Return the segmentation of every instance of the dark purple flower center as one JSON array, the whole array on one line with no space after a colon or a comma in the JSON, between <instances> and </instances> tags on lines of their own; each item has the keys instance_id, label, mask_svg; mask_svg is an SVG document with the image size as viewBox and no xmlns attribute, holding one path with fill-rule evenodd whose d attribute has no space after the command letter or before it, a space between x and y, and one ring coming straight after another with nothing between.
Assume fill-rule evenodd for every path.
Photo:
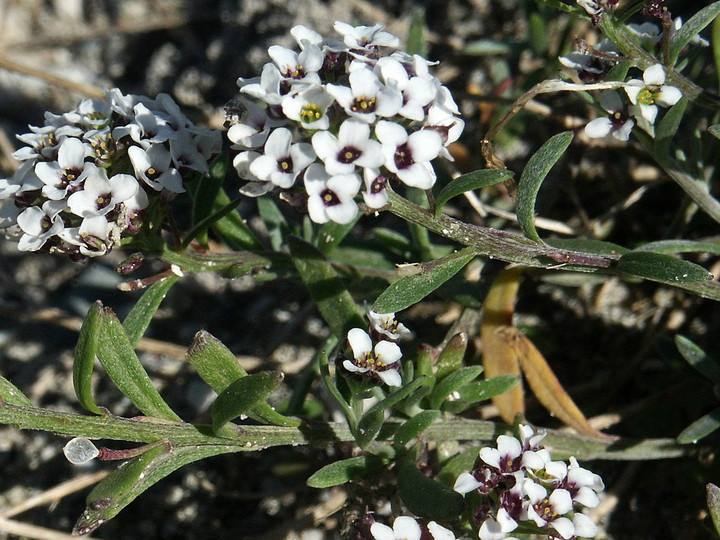
<instances>
[{"instance_id":1,"label":"dark purple flower center","mask_svg":"<svg viewBox=\"0 0 720 540\"><path fill-rule=\"evenodd\" d=\"M362 155L362 151L354 147L350 146L346 146L339 151L337 155L337 160L341 163L349 164L354 162L356 160Z\"/></svg>"},{"instance_id":2,"label":"dark purple flower center","mask_svg":"<svg viewBox=\"0 0 720 540\"><path fill-rule=\"evenodd\" d=\"M370 191L373 195L381 192L385 190L387 186L388 180L385 176L381 174L371 183L370 187ZM393 332L397 327L397 322L392 324L394 324Z\"/></svg>"},{"instance_id":3,"label":"dark purple flower center","mask_svg":"<svg viewBox=\"0 0 720 540\"><path fill-rule=\"evenodd\" d=\"M324 205L328 207L333 206L340 204L340 201L337 195L331 190L327 188L321 192L320 195Z\"/></svg>"},{"instance_id":4,"label":"dark purple flower center","mask_svg":"<svg viewBox=\"0 0 720 540\"><path fill-rule=\"evenodd\" d=\"M407 143L405 143L397 147L394 156L395 164L398 169L404 169L410 167L414 162L412 156L412 152Z\"/></svg>"},{"instance_id":5,"label":"dark purple flower center","mask_svg":"<svg viewBox=\"0 0 720 540\"><path fill-rule=\"evenodd\" d=\"M288 173L293 171L293 163L292 158L288 156L278 160L278 167L280 171L284 173Z\"/></svg>"}]
</instances>

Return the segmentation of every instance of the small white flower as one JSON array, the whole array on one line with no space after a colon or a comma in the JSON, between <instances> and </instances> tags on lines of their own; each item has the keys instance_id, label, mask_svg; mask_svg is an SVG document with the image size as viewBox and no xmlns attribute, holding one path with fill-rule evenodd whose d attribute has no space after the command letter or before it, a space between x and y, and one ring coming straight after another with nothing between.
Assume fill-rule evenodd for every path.
<instances>
[{"instance_id":1,"label":"small white flower","mask_svg":"<svg viewBox=\"0 0 720 540\"><path fill-rule=\"evenodd\" d=\"M257 157L250 165L250 172L260 180L269 182L284 189L292 187L298 175L315 160L315 154L312 145L305 143L292 144L292 134L287 128L277 128L269 136L264 147L264 154Z\"/></svg>"},{"instance_id":2,"label":"small white flower","mask_svg":"<svg viewBox=\"0 0 720 540\"><path fill-rule=\"evenodd\" d=\"M103 216L114 210L117 205L134 197L140 188L136 178L127 174L118 174L108 179L105 169L99 168L97 172L86 179L82 190L75 192L68 197L67 204L71 212L82 217Z\"/></svg>"},{"instance_id":3,"label":"small white flower","mask_svg":"<svg viewBox=\"0 0 720 540\"><path fill-rule=\"evenodd\" d=\"M379 335L380 339L387 339L391 341L397 341L412 334L404 324L396 321L394 313L378 313L372 310L368 310L367 315L370 322L371 331Z\"/></svg>"},{"instance_id":4,"label":"small white flower","mask_svg":"<svg viewBox=\"0 0 720 540\"><path fill-rule=\"evenodd\" d=\"M660 64L656 64L647 68L643 74L643 81L635 79L630 80L625 88L627 94L632 104L639 107L639 113L649 124L653 124L656 118L658 111L657 105L665 107L670 107L679 101L682 97L682 93L678 88L670 86L664 85L666 77L664 67Z\"/></svg>"},{"instance_id":5,"label":"small white flower","mask_svg":"<svg viewBox=\"0 0 720 540\"><path fill-rule=\"evenodd\" d=\"M621 100L617 92L610 90L602 91L599 98L600 104L605 111L609 113L610 117L603 117L593 120L586 125L584 131L587 136L591 138L601 138L611 135L616 139L622 141L627 141L634 126L635 122L629 117Z\"/></svg>"},{"instance_id":6,"label":"small white flower","mask_svg":"<svg viewBox=\"0 0 720 540\"><path fill-rule=\"evenodd\" d=\"M42 189L43 194L50 199L57 200L65 198L67 194L79 188L86 177L97 169L96 164L84 161L92 152L91 146L76 138L65 138L59 147L57 161L47 162L40 162L35 165L35 173L45 185Z\"/></svg>"},{"instance_id":7,"label":"small white flower","mask_svg":"<svg viewBox=\"0 0 720 540\"><path fill-rule=\"evenodd\" d=\"M172 193L183 193L185 190L180 173L176 168L171 166L171 154L165 146L160 144L154 144L145 149L138 146L130 146L128 149L128 154L134 169L136 176L155 191L161 191L164 189Z\"/></svg>"},{"instance_id":8,"label":"small white flower","mask_svg":"<svg viewBox=\"0 0 720 540\"><path fill-rule=\"evenodd\" d=\"M408 186L428 189L435 184L436 175L429 161L437 157L442 147L442 137L437 131L429 129L420 130L408 135L407 131L401 125L386 121L381 121L376 125L375 132L378 138L383 145L383 152L386 157L385 165L389 171L395 173L400 180Z\"/></svg>"},{"instance_id":9,"label":"small white flower","mask_svg":"<svg viewBox=\"0 0 720 540\"><path fill-rule=\"evenodd\" d=\"M479 530L479 536L480 540L501 540L505 539L512 540L516 540L515 538L507 535L507 533L511 532L517 528L518 524L508 516L504 509L500 509L498 512L498 519L497 520L489 516L482 524Z\"/></svg>"},{"instance_id":10,"label":"small white flower","mask_svg":"<svg viewBox=\"0 0 720 540\"><path fill-rule=\"evenodd\" d=\"M308 197L308 211L311 219L316 223L325 223L329 221L344 224L350 223L355 217L358 211L354 198L360 188L361 180L357 174L329 176L323 166L317 163L313 163L307 169L304 176L304 184Z\"/></svg>"},{"instance_id":11,"label":"small white flower","mask_svg":"<svg viewBox=\"0 0 720 540\"><path fill-rule=\"evenodd\" d=\"M284 114L290 119L300 123L301 127L307 130L327 130L329 127L329 119L327 113L327 109L334 102L334 98L322 87L313 85L294 95L289 95L282 99L282 109Z\"/></svg>"},{"instance_id":12,"label":"small white flower","mask_svg":"<svg viewBox=\"0 0 720 540\"><path fill-rule=\"evenodd\" d=\"M142 103L138 103L133 109L134 116L132 121L126 125L114 128L112 132L113 138L118 141L127 136L138 143L148 144L165 142L173 136L173 130L168 124L167 120L161 116L158 112L152 110Z\"/></svg>"},{"instance_id":13,"label":"small white flower","mask_svg":"<svg viewBox=\"0 0 720 540\"><path fill-rule=\"evenodd\" d=\"M485 447L480 450L479 455L482 460L487 464L503 472L509 472L517 470L520 464L516 462L522 453L522 445L515 437L504 435L500 435L497 439L497 448Z\"/></svg>"},{"instance_id":14,"label":"small white flower","mask_svg":"<svg viewBox=\"0 0 720 540\"><path fill-rule=\"evenodd\" d=\"M331 84L327 84L327 90L343 108L348 115L368 123L374 123L378 117L392 117L399 112L403 104L403 97L401 92L395 85L384 85L371 69L357 61L352 61L350 68L349 82L351 87Z\"/></svg>"},{"instance_id":15,"label":"small white flower","mask_svg":"<svg viewBox=\"0 0 720 540\"><path fill-rule=\"evenodd\" d=\"M379 59L374 69L386 84L394 84L403 94L403 105L397 113L410 120L421 121L425 119L425 108L435 98L437 93L436 80L418 76L410 77L405 66L394 57L384 57Z\"/></svg>"},{"instance_id":16,"label":"small white flower","mask_svg":"<svg viewBox=\"0 0 720 540\"><path fill-rule=\"evenodd\" d=\"M360 26L354 27L346 23L340 21L336 21L334 27L337 32L342 35L345 45L351 49L367 49L376 48L380 46L393 47L398 47L400 43L399 38L385 31L383 25L378 23L373 26Z\"/></svg>"},{"instance_id":17,"label":"small white flower","mask_svg":"<svg viewBox=\"0 0 720 540\"><path fill-rule=\"evenodd\" d=\"M331 175L344 174L350 174L354 172L356 166L375 168L380 167L385 161L380 142L370 139L370 128L368 124L355 119L351 118L344 121L340 126L337 137L326 131L319 131L312 136L312 144L318 156L324 163L326 171Z\"/></svg>"},{"instance_id":18,"label":"small white flower","mask_svg":"<svg viewBox=\"0 0 720 540\"><path fill-rule=\"evenodd\" d=\"M92 257L101 256L108 252L114 243L113 237L117 237L117 227L112 223L108 222L105 216L85 217L79 227L73 228L67 228L58 235L70 246L74 246L81 255L87 257Z\"/></svg>"},{"instance_id":19,"label":"small white flower","mask_svg":"<svg viewBox=\"0 0 720 540\"><path fill-rule=\"evenodd\" d=\"M365 331L359 328L349 330L347 337L350 346L353 352L354 360L347 359L343 361L343 367L350 372L373 375L378 377L389 386L402 386L402 380L398 368L398 362L402 356L401 351L397 344L389 341L379 341L373 349L372 339Z\"/></svg>"},{"instance_id":20,"label":"small white flower","mask_svg":"<svg viewBox=\"0 0 720 540\"><path fill-rule=\"evenodd\" d=\"M237 99L237 106L243 111L239 114L239 118L229 126L227 133L227 137L234 144L233 149L250 149L262 147L265 143L272 128L278 126L279 122L272 120L268 115L265 109L259 106L254 102L249 100ZM229 115L229 109L226 109Z\"/></svg>"},{"instance_id":21,"label":"small white flower","mask_svg":"<svg viewBox=\"0 0 720 540\"><path fill-rule=\"evenodd\" d=\"M316 72L322 68L323 62L323 55L319 47L307 41L301 43L302 51L299 53L278 45L273 45L268 49L268 53L275 63L283 77L287 79L305 80L308 82L319 84L320 80Z\"/></svg>"},{"instance_id":22,"label":"small white flower","mask_svg":"<svg viewBox=\"0 0 720 540\"><path fill-rule=\"evenodd\" d=\"M592 538L596 536L599 530L591 518L586 515L579 512L575 512L572 521L574 529L574 533L577 537L584 538Z\"/></svg>"},{"instance_id":23,"label":"small white flower","mask_svg":"<svg viewBox=\"0 0 720 540\"><path fill-rule=\"evenodd\" d=\"M464 494L469 493L473 491L482 486L482 483L477 480L472 474L468 472L464 472L459 475L453 487L453 490L459 493Z\"/></svg>"},{"instance_id":24,"label":"small white flower","mask_svg":"<svg viewBox=\"0 0 720 540\"><path fill-rule=\"evenodd\" d=\"M369 168L364 168L363 173L364 181L366 190L362 192L363 198L367 206L372 209L379 209L383 207L387 204L388 198L387 188L388 182L388 178L377 169Z\"/></svg>"},{"instance_id":25,"label":"small white flower","mask_svg":"<svg viewBox=\"0 0 720 540\"><path fill-rule=\"evenodd\" d=\"M18 249L22 251L35 251L41 248L49 238L59 234L65 229L62 219L59 215L61 211L65 209L65 201L49 200L42 205L42 208L35 206L31 206L22 211L17 217L17 223L23 233L18 244Z\"/></svg>"},{"instance_id":26,"label":"small white flower","mask_svg":"<svg viewBox=\"0 0 720 540\"><path fill-rule=\"evenodd\" d=\"M280 86L282 75L277 67L270 63L266 63L263 69L260 77L249 79L239 78L237 82L241 93L245 93L270 105L277 105L281 103L283 98Z\"/></svg>"}]
</instances>

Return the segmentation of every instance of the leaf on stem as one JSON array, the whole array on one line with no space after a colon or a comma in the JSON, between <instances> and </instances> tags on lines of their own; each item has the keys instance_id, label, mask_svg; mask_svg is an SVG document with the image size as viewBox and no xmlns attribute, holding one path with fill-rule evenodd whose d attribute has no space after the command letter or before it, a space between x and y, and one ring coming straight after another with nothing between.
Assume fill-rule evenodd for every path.
<instances>
[{"instance_id":1,"label":"leaf on stem","mask_svg":"<svg viewBox=\"0 0 720 540\"><path fill-rule=\"evenodd\" d=\"M691 40L720 14L720 2L715 2L699 11L685 23L682 26L671 39L669 44L670 54L670 65L674 65L682 49L689 44Z\"/></svg>"},{"instance_id":2,"label":"leaf on stem","mask_svg":"<svg viewBox=\"0 0 720 540\"><path fill-rule=\"evenodd\" d=\"M211 224L212 227L229 247L234 250L255 250L262 249L263 245L255 236L238 212L232 209L220 219ZM214 212L220 211L232 202L224 190L220 189L217 194L213 208Z\"/></svg>"},{"instance_id":3,"label":"leaf on stem","mask_svg":"<svg viewBox=\"0 0 720 540\"><path fill-rule=\"evenodd\" d=\"M316 246L322 253L326 255L333 251L354 227L362 216L359 212L350 223L345 224L341 224L331 221L326 223L321 226L316 240Z\"/></svg>"},{"instance_id":4,"label":"leaf on stem","mask_svg":"<svg viewBox=\"0 0 720 540\"><path fill-rule=\"evenodd\" d=\"M508 391L516 385L519 381L519 377L515 375L501 375L491 378L466 384L458 389L459 398L452 401L446 401L443 405L443 409L454 414L458 414L474 404L491 399Z\"/></svg>"},{"instance_id":5,"label":"leaf on stem","mask_svg":"<svg viewBox=\"0 0 720 540\"><path fill-rule=\"evenodd\" d=\"M430 395L429 401L431 409L439 409L444 400L454 391L477 378L483 371L483 367L479 366L469 366L457 370L448 375L437 384L433 389Z\"/></svg>"},{"instance_id":6,"label":"leaf on stem","mask_svg":"<svg viewBox=\"0 0 720 540\"><path fill-rule=\"evenodd\" d=\"M337 461L323 467L314 473L307 481L308 486L316 488L325 488L343 484L358 476L365 474L370 471L377 469L385 465L386 461L377 456L370 454L359 456Z\"/></svg>"},{"instance_id":7,"label":"leaf on stem","mask_svg":"<svg viewBox=\"0 0 720 540\"><path fill-rule=\"evenodd\" d=\"M472 248L467 248L431 262L418 265L421 273L403 277L391 284L376 300L372 309L379 313L393 313L404 309L418 302L438 288L465 267L475 256Z\"/></svg>"},{"instance_id":8,"label":"leaf on stem","mask_svg":"<svg viewBox=\"0 0 720 540\"><path fill-rule=\"evenodd\" d=\"M675 341L676 347L685 360L702 375L714 383L720 383L720 363L708 356L706 352L685 336L679 335L675 335Z\"/></svg>"},{"instance_id":9,"label":"leaf on stem","mask_svg":"<svg viewBox=\"0 0 720 540\"><path fill-rule=\"evenodd\" d=\"M707 492L707 503L709 512L716 532L720 535L720 488L714 484L708 483L706 488Z\"/></svg>"},{"instance_id":10,"label":"leaf on stem","mask_svg":"<svg viewBox=\"0 0 720 540\"><path fill-rule=\"evenodd\" d=\"M213 213L213 207L226 176L228 167L228 157L226 153L222 153L213 160L209 167L209 176L205 176L198 174L196 179L188 185L188 190L191 194L193 199L193 205L192 220L194 233L190 237L195 239L204 246L207 246L207 226L201 229L195 228Z\"/></svg>"},{"instance_id":11,"label":"leaf on stem","mask_svg":"<svg viewBox=\"0 0 720 540\"><path fill-rule=\"evenodd\" d=\"M465 333L461 332L452 336L437 358L435 375L438 380L440 380L452 373L461 367L468 344L468 339Z\"/></svg>"},{"instance_id":12,"label":"leaf on stem","mask_svg":"<svg viewBox=\"0 0 720 540\"><path fill-rule=\"evenodd\" d=\"M680 284L708 281L712 279L712 275L704 268L696 264L664 254L641 251L634 251L621 256L616 266L618 272L644 278L649 280L676 286Z\"/></svg>"},{"instance_id":13,"label":"leaf on stem","mask_svg":"<svg viewBox=\"0 0 720 540\"><path fill-rule=\"evenodd\" d=\"M348 331L353 328L365 326L362 313L330 264L315 247L299 238L290 236L289 242L292 258L302 280L305 284L325 321L339 339L344 339Z\"/></svg>"},{"instance_id":14,"label":"leaf on stem","mask_svg":"<svg viewBox=\"0 0 720 540\"><path fill-rule=\"evenodd\" d=\"M206 331L200 331L196 335L187 353L186 358L193 366L203 380L219 394L225 391L232 383L248 375L235 356L223 343ZM268 403L260 402L246 412L249 417L262 423L283 426L299 426L301 421L283 415L274 410Z\"/></svg>"},{"instance_id":15,"label":"leaf on stem","mask_svg":"<svg viewBox=\"0 0 720 540\"><path fill-rule=\"evenodd\" d=\"M654 141L653 154L664 157L657 159L661 161L671 154L671 146L672 138L677 134L679 125L689 102L686 98L682 98L669 109L658 123Z\"/></svg>"},{"instance_id":16,"label":"leaf on stem","mask_svg":"<svg viewBox=\"0 0 720 540\"><path fill-rule=\"evenodd\" d=\"M238 379L221 392L213 404L211 412L213 431L218 435L225 424L250 411L255 406L264 401L280 384L285 376L280 372L262 372Z\"/></svg>"},{"instance_id":17,"label":"leaf on stem","mask_svg":"<svg viewBox=\"0 0 720 540\"><path fill-rule=\"evenodd\" d=\"M441 483L426 476L416 468L412 460L403 460L400 465L398 475L398 492L403 502L410 512L418 516L434 520L450 520L458 517L464 508L465 502L463 496Z\"/></svg>"},{"instance_id":18,"label":"leaf on stem","mask_svg":"<svg viewBox=\"0 0 720 540\"><path fill-rule=\"evenodd\" d=\"M634 251L646 251L664 254L697 253L705 253L720 254L720 243L711 240L707 241L675 239L663 240L648 243L634 249Z\"/></svg>"},{"instance_id":19,"label":"leaf on stem","mask_svg":"<svg viewBox=\"0 0 720 540\"><path fill-rule=\"evenodd\" d=\"M176 422L181 422L180 418L173 412L154 387L147 373L140 362L129 339L116 315L111 309L95 303L99 312L100 326L96 355L110 377L121 392L146 416Z\"/></svg>"},{"instance_id":20,"label":"leaf on stem","mask_svg":"<svg viewBox=\"0 0 720 540\"><path fill-rule=\"evenodd\" d=\"M413 439L417 437L435 421L440 415L440 411L436 410L425 410L416 414L399 426L394 435L393 442L395 447L399 448L404 446Z\"/></svg>"},{"instance_id":21,"label":"leaf on stem","mask_svg":"<svg viewBox=\"0 0 720 540\"><path fill-rule=\"evenodd\" d=\"M172 275L155 283L146 290L127 316L123 322L123 327L132 346L136 347L147 329L155 313L169 290L178 280L179 276Z\"/></svg>"},{"instance_id":22,"label":"leaf on stem","mask_svg":"<svg viewBox=\"0 0 720 540\"><path fill-rule=\"evenodd\" d=\"M96 414L103 414L94 401L91 385L95 359L96 358L101 327L101 318L102 304L98 301L91 306L81 327L75 351L73 367L73 383L75 392L79 402L85 409Z\"/></svg>"},{"instance_id":23,"label":"leaf on stem","mask_svg":"<svg viewBox=\"0 0 720 540\"><path fill-rule=\"evenodd\" d=\"M0 376L0 400L13 405L31 407L33 406L32 402L14 385L4 377Z\"/></svg>"},{"instance_id":24,"label":"leaf on stem","mask_svg":"<svg viewBox=\"0 0 720 540\"><path fill-rule=\"evenodd\" d=\"M703 416L684 429L677 437L677 442L681 444L693 444L720 428L720 408L717 408Z\"/></svg>"},{"instance_id":25,"label":"leaf on stem","mask_svg":"<svg viewBox=\"0 0 720 540\"><path fill-rule=\"evenodd\" d=\"M570 130L555 135L545 142L541 147L529 160L521 175L516 194L516 211L519 225L527 237L539 243L542 242L535 228L534 221L534 212L536 199L541 185L550 170L560 158L572 140L573 134Z\"/></svg>"},{"instance_id":26,"label":"leaf on stem","mask_svg":"<svg viewBox=\"0 0 720 540\"><path fill-rule=\"evenodd\" d=\"M458 177L447 184L438 194L435 198L435 214L437 218L442 212L442 208L449 200L466 192L494 185L505 180L512 177L514 173L506 169L485 169L471 172Z\"/></svg>"}]
</instances>

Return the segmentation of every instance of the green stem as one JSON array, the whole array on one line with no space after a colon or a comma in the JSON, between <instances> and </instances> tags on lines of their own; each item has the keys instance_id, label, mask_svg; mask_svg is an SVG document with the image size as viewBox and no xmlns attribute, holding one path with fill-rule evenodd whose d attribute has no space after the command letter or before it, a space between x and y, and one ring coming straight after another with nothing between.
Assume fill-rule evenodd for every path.
<instances>
[{"instance_id":1,"label":"green stem","mask_svg":"<svg viewBox=\"0 0 720 540\"><path fill-rule=\"evenodd\" d=\"M355 440L346 424L319 422L309 422L299 427L269 426L237 426L237 437L233 439L213 437L211 426L128 419L114 416L91 416L16 405L0 400L0 424L10 424L19 429L43 430L65 436L80 436L97 439L101 438L146 443L165 441L173 448L184 446L222 448L218 453L256 451L273 446L298 445L324 445ZM699 453L703 449L696 445L679 445L672 439L619 440L611 441L550 430L544 442L558 455L573 455L579 459L642 460L674 458ZM424 433L428 439L440 441L468 441L474 443L490 443L501 433L511 433L509 427L486 421L459 419L444 419L433 424ZM390 420L386 423L388 433L392 433L402 422Z\"/></svg>"}]
</instances>

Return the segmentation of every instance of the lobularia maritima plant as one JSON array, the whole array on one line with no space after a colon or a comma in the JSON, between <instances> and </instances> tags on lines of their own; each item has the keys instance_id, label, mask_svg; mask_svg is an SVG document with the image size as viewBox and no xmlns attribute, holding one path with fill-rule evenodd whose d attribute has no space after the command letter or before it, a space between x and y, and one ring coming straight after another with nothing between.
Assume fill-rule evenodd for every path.
<instances>
[{"instance_id":1,"label":"lobularia maritima plant","mask_svg":"<svg viewBox=\"0 0 720 540\"><path fill-rule=\"evenodd\" d=\"M480 142L488 168L439 182L434 160L448 162L465 126L451 92L432 74L436 63L399 49L401 41L382 27L335 23L336 38L327 38L304 26L294 26L295 50L273 45L260 77L239 79L240 96L227 105L227 135L242 186L228 186L220 133L194 126L167 94L154 99L108 90L105 101L86 100L68 114L46 114L45 125L17 138L26 145L14 154L21 164L13 178L0 180L0 225L22 251L61 253L86 261L123 246L140 253L122 265L122 272L137 271L142 255L164 259L171 271L134 281L131 289L151 285L124 322L97 301L86 315L76 350L73 380L78 399L91 415L68 414L36 407L9 381L0 377L0 422L74 437L64 448L72 463L120 458L125 463L93 489L73 532L85 535L118 513L146 489L183 464L215 455L280 445L349 443L342 458L314 472L307 484L320 488L383 477L392 510L371 500L345 524L343 535L357 539L453 539L464 534L484 540L507 538L592 538L600 527L579 510L598 506L605 485L599 476L580 466L576 458L647 459L685 455L686 448L667 439L620 441L587 428L583 436L530 427L522 417L522 392L517 385L521 368L542 405L582 430L588 425L532 344L512 326L512 293L518 279L503 273L487 296L484 321L478 323L483 297L460 270L483 255L522 267L616 274L660 282L718 301L720 288L702 267L669 255L673 247L630 249L597 241L550 245L539 238L533 219L535 199L543 180L574 138L570 131L553 137L532 157L517 184L516 213L522 234L469 224L442 213L451 198L513 178L493 152L494 136L537 93L571 90L597 91L602 116L587 123L583 133L591 138L612 136L623 144L635 136L657 162L711 218L720 221L719 203L662 150L678 126L689 100L716 108L713 98L680 73L688 48L704 46L697 35L720 11L720 2L703 9L686 24L666 24L669 14L655 8L663 28L625 24L633 8L616 1L578 1L556 7L591 19L605 39L559 59L575 83L547 80L520 97ZM188 425L157 393L134 351L167 291L186 273L204 271L257 276L292 275L305 285L331 332L286 406L275 411L266 400L284 379L280 372L246 373L230 351L208 332L198 332L186 359L217 393L208 425ZM414 336L394 314L421 302L444 284L443 299L466 306L461 318L438 347L402 343ZM353 259L335 258L344 239L363 214L389 212L407 222L411 235L390 231ZM95 403L90 382L96 358L145 419L121 419ZM308 421L301 414L314 377L320 378L344 416L344 422ZM269 247L236 211L235 195L258 198L270 239ZM481 380L483 369L468 351L468 342L483 326L508 340L484 344L484 369L499 375ZM375 264L372 253L387 253L386 245L423 262L391 268ZM519 412L515 426L475 419L479 404L493 398L505 420ZM189 195L193 202L192 226L178 231L173 201ZM145 443L129 451L97 447L90 438ZM355 279L369 275L389 283L382 292L358 289ZM681 250L702 251L708 243L686 241ZM695 424L683 432L684 439L702 436ZM211 251L209 235L230 249ZM291 205L283 211L274 205L273 195ZM428 230L445 238L446 244L432 243ZM410 32L417 43L421 21ZM568 464L555 456L571 456Z\"/></svg>"}]
</instances>

